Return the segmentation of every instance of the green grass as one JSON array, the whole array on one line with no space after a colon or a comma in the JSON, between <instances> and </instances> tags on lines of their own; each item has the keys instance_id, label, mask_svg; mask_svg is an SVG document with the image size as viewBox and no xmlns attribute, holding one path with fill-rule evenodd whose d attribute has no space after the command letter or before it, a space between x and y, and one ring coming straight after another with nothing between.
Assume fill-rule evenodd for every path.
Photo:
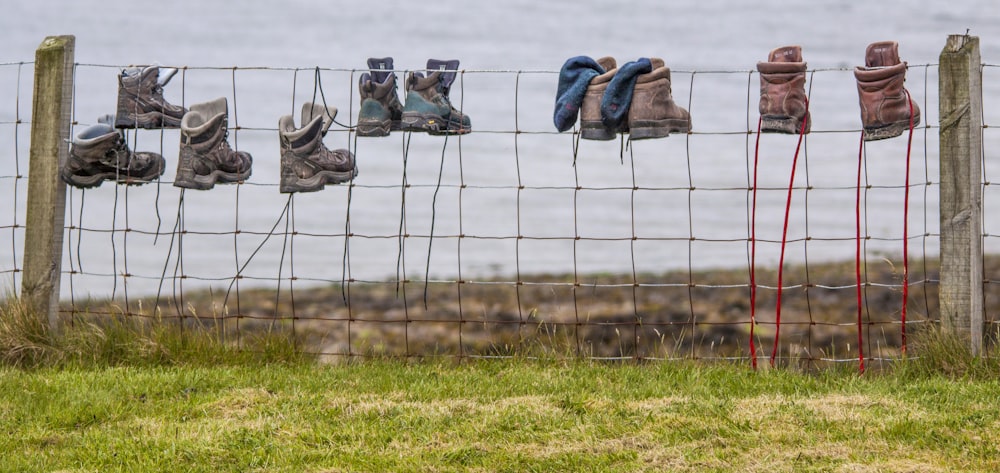
<instances>
[{"instance_id":1,"label":"green grass","mask_svg":"<svg viewBox=\"0 0 1000 473\"><path fill-rule=\"evenodd\" d=\"M335 472L346 471L996 471L1000 466L1000 415L996 401L997 381L956 381L939 376L899 379L893 376L862 377L835 373L808 375L779 370L754 372L740 367L665 363L640 366L518 360L457 363L380 361L331 366L300 364L78 368L0 369L0 471L240 471Z\"/></svg>"},{"instance_id":2,"label":"green grass","mask_svg":"<svg viewBox=\"0 0 1000 473\"><path fill-rule=\"evenodd\" d=\"M751 371L747 366L682 362L608 364L552 358L481 361L374 359L323 366L298 353L288 338L265 335L241 340L242 350L216 332L126 321L80 322L56 336L14 303L7 302L0 311L0 472L71 471L258 472L641 471L1000 471L1000 372L994 359L978 359L940 333L921 334L913 349L926 355L860 377L852 367L809 374L787 369Z\"/></svg>"}]
</instances>

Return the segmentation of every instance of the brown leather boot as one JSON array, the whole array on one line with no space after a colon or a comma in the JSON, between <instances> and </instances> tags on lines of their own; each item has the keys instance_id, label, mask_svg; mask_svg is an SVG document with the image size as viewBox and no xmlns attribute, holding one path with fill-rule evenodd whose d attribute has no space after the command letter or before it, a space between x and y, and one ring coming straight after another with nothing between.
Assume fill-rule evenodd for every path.
<instances>
[{"instance_id":1,"label":"brown leather boot","mask_svg":"<svg viewBox=\"0 0 1000 473\"><path fill-rule=\"evenodd\" d=\"M898 53L898 44L894 41L871 43L866 50L866 67L855 68L863 128L863 140L868 141L879 140L899 136L905 130L920 123L920 111L918 105L909 97L909 93L903 86L907 67L906 63L900 61Z\"/></svg>"},{"instance_id":2,"label":"brown leather boot","mask_svg":"<svg viewBox=\"0 0 1000 473\"><path fill-rule=\"evenodd\" d=\"M280 180L279 189L281 193L312 192L323 189L326 184L336 184L352 180L358 174L353 154L346 149L329 150L322 141L337 114L336 108L308 102L303 105L301 116L301 128L296 128L293 117L289 115L282 116L279 120L278 127L280 147Z\"/></svg>"},{"instance_id":3,"label":"brown leather boot","mask_svg":"<svg viewBox=\"0 0 1000 473\"><path fill-rule=\"evenodd\" d=\"M667 137L670 133L688 133L691 128L691 118L687 110L678 106L672 98L670 69L666 67L663 60L659 58L651 58L652 72L638 76L633 91L633 96L628 115L628 124L630 139L634 140Z\"/></svg>"},{"instance_id":4,"label":"brown leather boot","mask_svg":"<svg viewBox=\"0 0 1000 473\"><path fill-rule=\"evenodd\" d=\"M228 143L228 109L226 97L221 97L212 101L193 105L183 118L180 125L180 142L178 168L173 186L202 190L212 189L217 182L232 183L245 181L251 175L252 156L246 152L233 150Z\"/></svg>"},{"instance_id":5,"label":"brown leather boot","mask_svg":"<svg viewBox=\"0 0 1000 473\"><path fill-rule=\"evenodd\" d=\"M88 188L100 186L106 179L129 185L137 185L149 182L162 175L165 168L165 160L159 153L147 152L134 152L127 146L122 133L105 123L100 123L86 128L71 142L68 159L60 170L60 176L64 182L79 188Z\"/></svg>"},{"instance_id":6,"label":"brown leather boot","mask_svg":"<svg viewBox=\"0 0 1000 473\"><path fill-rule=\"evenodd\" d=\"M807 100L804 87L806 64L803 60L800 46L785 46L770 51L768 62L757 62L757 69L760 73L760 94L759 111L761 115L761 132L784 133L788 134L809 133L811 126L811 119L807 107Z\"/></svg>"},{"instance_id":7,"label":"brown leather boot","mask_svg":"<svg viewBox=\"0 0 1000 473\"><path fill-rule=\"evenodd\" d=\"M583 99L580 110L581 135L582 139L597 140L611 140L615 138L619 130L610 129L602 123L601 114L601 104L605 90L617 71L617 65L614 57L602 57L596 61L604 68L606 72L593 78L589 84Z\"/></svg>"},{"instance_id":8,"label":"brown leather boot","mask_svg":"<svg viewBox=\"0 0 1000 473\"><path fill-rule=\"evenodd\" d=\"M177 72L177 68L164 68L155 65L144 67L130 67L123 70L117 79L119 84L115 127L120 128L177 128L187 110L183 107L168 103L163 96L163 88Z\"/></svg>"}]
</instances>

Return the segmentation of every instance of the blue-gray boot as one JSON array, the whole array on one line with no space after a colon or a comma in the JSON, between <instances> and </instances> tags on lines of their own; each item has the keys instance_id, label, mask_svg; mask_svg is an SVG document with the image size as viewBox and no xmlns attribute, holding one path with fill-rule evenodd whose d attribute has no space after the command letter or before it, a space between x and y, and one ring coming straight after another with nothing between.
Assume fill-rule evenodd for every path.
<instances>
[{"instance_id":1,"label":"blue-gray boot","mask_svg":"<svg viewBox=\"0 0 1000 473\"><path fill-rule=\"evenodd\" d=\"M407 131L425 131L432 135L465 134L471 132L471 122L469 117L453 107L448 95L459 65L459 60L444 61L429 59L427 63L427 76L420 72L410 72L406 82L407 97L402 116L402 128Z\"/></svg>"},{"instance_id":2,"label":"blue-gray boot","mask_svg":"<svg viewBox=\"0 0 1000 473\"><path fill-rule=\"evenodd\" d=\"M389 135L391 130L401 130L402 105L398 99L396 76L393 70L393 60L390 56L385 58L368 58L368 64L371 72L362 74L359 83L361 102L357 127L358 136L367 137L377 137Z\"/></svg>"}]
</instances>

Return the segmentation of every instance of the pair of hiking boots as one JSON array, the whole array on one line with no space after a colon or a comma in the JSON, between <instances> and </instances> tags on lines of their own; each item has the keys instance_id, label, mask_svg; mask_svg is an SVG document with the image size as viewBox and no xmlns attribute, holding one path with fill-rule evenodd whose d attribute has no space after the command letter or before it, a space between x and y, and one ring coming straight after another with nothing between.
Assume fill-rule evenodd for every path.
<instances>
[{"instance_id":1,"label":"pair of hiking boots","mask_svg":"<svg viewBox=\"0 0 1000 473\"><path fill-rule=\"evenodd\" d=\"M163 88L176 73L176 69L162 69L157 65L141 68L126 68L119 77L117 113L84 130L72 141L68 160L60 172L62 179L74 187L87 188L98 186L106 179L129 185L137 185L152 181L163 174L165 162L161 154L148 152L131 152L120 129L129 128L180 128L180 146L178 167L174 185L178 187L204 190L213 188L215 183L243 182L251 175L252 157L249 153L233 150L228 143L228 104L224 97L208 102L192 105L190 110L168 103L163 96ZM352 179L357 173L353 155L346 150L328 150L322 141L337 112L336 108L306 103L302 110L301 127L296 128L291 115L279 118L279 137L281 152L281 193L320 191L327 183L334 184Z\"/></svg>"},{"instance_id":2,"label":"pair of hiking boots","mask_svg":"<svg viewBox=\"0 0 1000 473\"><path fill-rule=\"evenodd\" d=\"M397 80L393 67L393 57L368 59L369 72L363 73L359 81L361 104L357 127L358 136L369 137L387 136L392 131L407 131L426 132L432 135L459 135L471 132L471 120L451 104L449 93L456 76L459 61L428 59L425 71L414 71L407 74L405 86L406 94L405 106L400 101L397 94Z\"/></svg>"},{"instance_id":3,"label":"pair of hiking boots","mask_svg":"<svg viewBox=\"0 0 1000 473\"><path fill-rule=\"evenodd\" d=\"M631 87L626 83L620 92L615 82L622 79L624 70L639 62L628 63L619 69L614 57L601 57L596 62L606 71L590 79L580 107L581 138L592 140L612 140L620 133L628 133L631 140L661 138L673 133L688 133L691 128L691 117L687 110L677 105L672 96L671 77L670 70L660 58L648 59L649 71L629 76L626 80L635 83Z\"/></svg>"},{"instance_id":4,"label":"pair of hiking boots","mask_svg":"<svg viewBox=\"0 0 1000 473\"><path fill-rule=\"evenodd\" d=\"M353 154L345 149L329 150L322 141L337 114L337 108L306 102L301 109L300 127L296 127L292 115L279 117L278 126L280 153L280 174L279 189L281 193L313 192L323 189L326 184L337 184L351 180L358 174ZM226 99L222 97L212 101L194 105L181 121L181 141L178 168L174 186L202 190L211 189L217 182L228 183L245 181L251 174L252 156L248 153L231 149L226 138L228 134L228 108Z\"/></svg>"},{"instance_id":5,"label":"pair of hiking boots","mask_svg":"<svg viewBox=\"0 0 1000 473\"><path fill-rule=\"evenodd\" d=\"M920 123L920 110L904 87L906 63L899 60L898 43L892 41L871 43L866 50L866 63L864 67L856 67L854 72L858 89L864 141L872 141L895 137ZM785 46L770 51L768 62L758 62L757 69L760 74L760 96L761 132L796 134L810 132L811 119L808 109L808 100L804 90L806 66L799 46Z\"/></svg>"},{"instance_id":6,"label":"pair of hiking boots","mask_svg":"<svg viewBox=\"0 0 1000 473\"><path fill-rule=\"evenodd\" d=\"M326 184L338 184L353 179L357 174L354 155L345 149L329 150L322 141L337 115L337 108L306 102L301 109L300 127L296 127L292 115L279 117L278 126L280 154L280 172L279 191L283 193L313 192L323 189ZM194 105L181 121L181 142L178 168L174 186L202 190L211 189L217 183L244 182L251 174L252 156L248 153L231 149L226 138L228 134L228 108L226 99L222 97L212 101Z\"/></svg>"}]
</instances>

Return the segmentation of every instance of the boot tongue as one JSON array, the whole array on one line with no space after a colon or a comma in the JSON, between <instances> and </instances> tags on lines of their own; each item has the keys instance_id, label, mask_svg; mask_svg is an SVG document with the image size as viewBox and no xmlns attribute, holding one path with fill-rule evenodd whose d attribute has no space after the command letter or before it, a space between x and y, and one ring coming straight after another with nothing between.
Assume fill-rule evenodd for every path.
<instances>
[{"instance_id":1,"label":"boot tongue","mask_svg":"<svg viewBox=\"0 0 1000 473\"><path fill-rule=\"evenodd\" d=\"M392 72L393 68L393 57L387 57L385 58L369 58L367 61L368 65L371 70L371 75L377 83L384 83Z\"/></svg>"},{"instance_id":2,"label":"boot tongue","mask_svg":"<svg viewBox=\"0 0 1000 473\"><path fill-rule=\"evenodd\" d=\"M307 102L303 104L301 115L301 126L305 127L318 117L322 117L322 126L321 133L325 135L327 131L332 124L335 117L338 111L336 107L325 107L321 104L316 104Z\"/></svg>"},{"instance_id":3,"label":"boot tongue","mask_svg":"<svg viewBox=\"0 0 1000 473\"><path fill-rule=\"evenodd\" d=\"M772 50L770 55L769 62L786 62L795 63L802 62L801 46L785 46Z\"/></svg>"},{"instance_id":4,"label":"boot tongue","mask_svg":"<svg viewBox=\"0 0 1000 473\"><path fill-rule=\"evenodd\" d=\"M617 68L616 60L612 56L601 57L601 58L597 59L597 63L603 68L605 73L612 70Z\"/></svg>"},{"instance_id":5,"label":"boot tongue","mask_svg":"<svg viewBox=\"0 0 1000 473\"><path fill-rule=\"evenodd\" d=\"M179 70L176 68L161 67L159 64L155 64L147 66L130 66L122 69L122 77L139 77L140 81L145 82L151 82L154 76L156 84L162 87L166 85Z\"/></svg>"},{"instance_id":6,"label":"boot tongue","mask_svg":"<svg viewBox=\"0 0 1000 473\"><path fill-rule=\"evenodd\" d=\"M157 82L161 87L166 85L179 70L175 68L164 68L157 66L150 66L158 68L158 77Z\"/></svg>"},{"instance_id":7,"label":"boot tongue","mask_svg":"<svg viewBox=\"0 0 1000 473\"><path fill-rule=\"evenodd\" d=\"M438 71L442 71L440 75L440 81L443 87L447 90L454 81L459 64L459 60L443 60L429 59L427 62L427 68L428 74Z\"/></svg>"},{"instance_id":8,"label":"boot tongue","mask_svg":"<svg viewBox=\"0 0 1000 473\"><path fill-rule=\"evenodd\" d=\"M898 52L898 44L894 41L887 41L869 44L866 53L866 67L886 67L896 65L900 63Z\"/></svg>"}]
</instances>

